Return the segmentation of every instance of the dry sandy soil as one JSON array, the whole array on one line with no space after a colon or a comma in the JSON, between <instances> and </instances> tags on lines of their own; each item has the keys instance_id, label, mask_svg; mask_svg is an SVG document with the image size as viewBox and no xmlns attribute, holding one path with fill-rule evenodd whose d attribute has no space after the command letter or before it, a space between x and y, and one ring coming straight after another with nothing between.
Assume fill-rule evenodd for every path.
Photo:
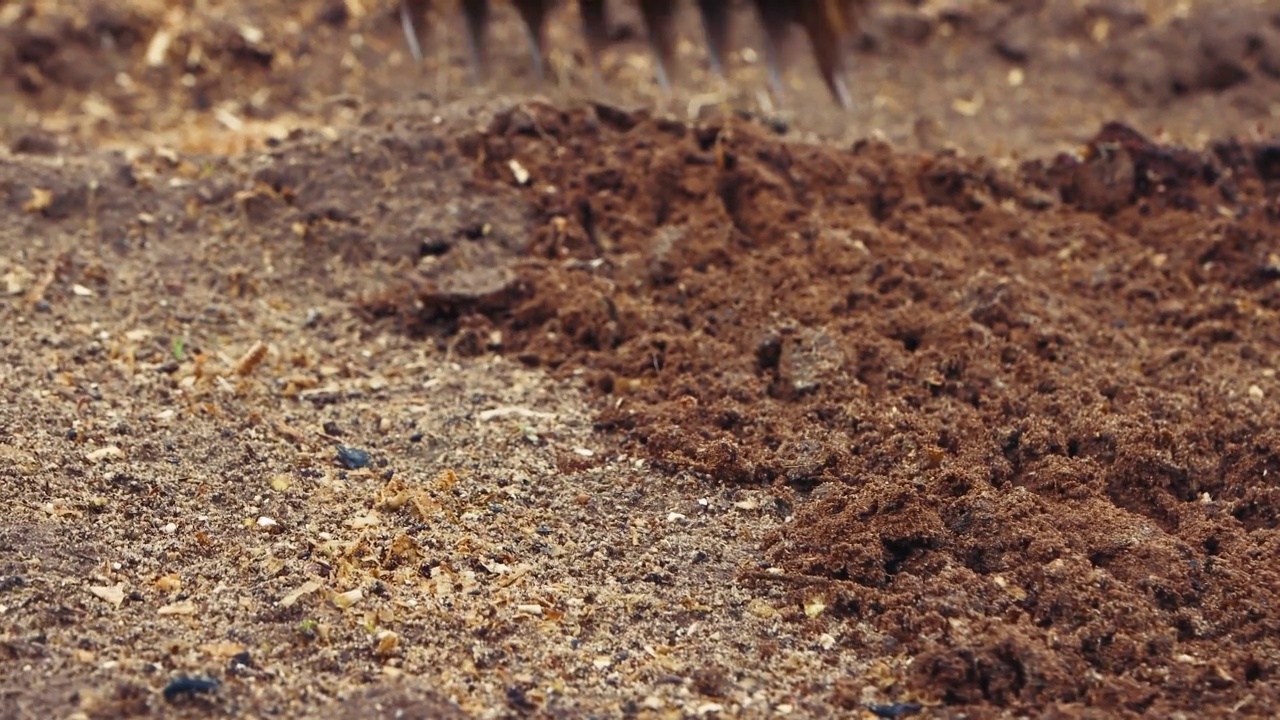
<instances>
[{"instance_id":1,"label":"dry sandy soil","mask_svg":"<svg viewBox=\"0 0 1280 720\"><path fill-rule=\"evenodd\" d=\"M420 67L408 62L393 3L343 0L12 0L0 4L0 478L7 518L0 526L0 717L15 717L1273 717L1280 713L1280 172L1280 7L1260 0L951 0L875 4L851 48L855 110L835 112L798 43L785 107L765 102L757 30L744 10L728 89L709 77L692 15L684 16L678 91L658 94L633 11L621 7L598 85L567 14L552 25L552 78L532 78L511 10L500 7L489 80L468 82L456 13L439 16L441 43Z\"/></svg>"}]
</instances>

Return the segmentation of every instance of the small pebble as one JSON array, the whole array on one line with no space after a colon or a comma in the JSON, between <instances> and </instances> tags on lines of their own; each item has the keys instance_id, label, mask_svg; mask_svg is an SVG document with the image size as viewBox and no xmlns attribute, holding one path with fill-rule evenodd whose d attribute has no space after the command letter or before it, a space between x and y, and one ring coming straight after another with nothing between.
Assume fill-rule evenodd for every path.
<instances>
[{"instance_id":1,"label":"small pebble","mask_svg":"<svg viewBox=\"0 0 1280 720\"><path fill-rule=\"evenodd\" d=\"M199 694L207 694L216 691L221 684L218 680L211 678L204 678L180 676L170 682L163 691L163 696L167 702L174 703L181 697L192 698Z\"/></svg>"},{"instance_id":2,"label":"small pebble","mask_svg":"<svg viewBox=\"0 0 1280 720\"><path fill-rule=\"evenodd\" d=\"M364 468L370 464L370 455L364 450L352 447L340 445L337 449L337 459L340 464L347 469L352 470Z\"/></svg>"}]
</instances>

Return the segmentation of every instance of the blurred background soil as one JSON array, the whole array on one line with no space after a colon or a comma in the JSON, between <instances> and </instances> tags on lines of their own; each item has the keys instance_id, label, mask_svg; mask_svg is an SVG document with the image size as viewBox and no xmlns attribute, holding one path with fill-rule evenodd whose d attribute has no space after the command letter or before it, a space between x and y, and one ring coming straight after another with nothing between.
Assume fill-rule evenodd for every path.
<instances>
[{"instance_id":1,"label":"blurred background soil","mask_svg":"<svg viewBox=\"0 0 1280 720\"><path fill-rule=\"evenodd\" d=\"M14 97L2 124L9 137L33 127L94 146L139 143L221 151L304 124L343 124L405 97L427 97L437 104L484 95L546 93L562 99L604 94L625 105L650 106L659 100L636 11L616 2L615 41L604 61L605 88L592 88L570 3L563 3L552 23L549 44L554 76L548 83L532 77L513 9L497 2L489 81L483 90L468 80L459 15L448 8L435 16L439 42L421 67L412 63L402 37L396 3L370 0L307 0L285 3L131 0L116 3L27 0L7 3L0 18L5 94ZM852 49L850 80L858 106L851 115L834 112L814 74L802 37L793 42L789 116L796 130L844 140L880 133L906 149L955 146L983 154L1040 153L1085 141L1103 121L1117 120L1197 145L1224 134L1264 133L1276 114L1280 64L1274 4L1256 0L1217 3L1186 0L936 0L871 3ZM731 59L732 88L719 88L708 75L692 8L685 7L676 94L665 103L681 117L717 111L714 101L726 95L734 107L759 112L764 76L757 49L760 32L745 8L734 17L737 53Z\"/></svg>"}]
</instances>

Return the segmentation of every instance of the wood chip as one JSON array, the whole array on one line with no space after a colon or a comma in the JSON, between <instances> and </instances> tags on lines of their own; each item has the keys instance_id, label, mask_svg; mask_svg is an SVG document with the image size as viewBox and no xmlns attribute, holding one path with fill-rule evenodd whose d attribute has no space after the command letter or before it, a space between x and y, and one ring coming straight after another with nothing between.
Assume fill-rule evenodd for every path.
<instances>
[{"instance_id":1,"label":"wood chip","mask_svg":"<svg viewBox=\"0 0 1280 720\"><path fill-rule=\"evenodd\" d=\"M340 609L346 609L351 607L360 602L363 598L363 592L361 588L357 588L341 593L335 594L332 599L333 604Z\"/></svg>"},{"instance_id":2,"label":"wood chip","mask_svg":"<svg viewBox=\"0 0 1280 720\"><path fill-rule=\"evenodd\" d=\"M85 458L90 461L96 463L108 460L115 460L124 458L124 452L118 447L113 445L97 449L86 454Z\"/></svg>"},{"instance_id":3,"label":"wood chip","mask_svg":"<svg viewBox=\"0 0 1280 720\"><path fill-rule=\"evenodd\" d=\"M262 341L257 341L237 362L234 368L235 375L246 376L253 372L265 357L269 347Z\"/></svg>"},{"instance_id":4,"label":"wood chip","mask_svg":"<svg viewBox=\"0 0 1280 720\"><path fill-rule=\"evenodd\" d=\"M125 597L125 586L123 582L113 586L90 586L89 591L95 596L117 607L121 605Z\"/></svg>"},{"instance_id":5,"label":"wood chip","mask_svg":"<svg viewBox=\"0 0 1280 720\"><path fill-rule=\"evenodd\" d=\"M323 585L320 581L312 579L307 581L301 586L285 595L278 604L283 607L290 607L295 604L303 596L314 592L320 589Z\"/></svg>"},{"instance_id":6,"label":"wood chip","mask_svg":"<svg viewBox=\"0 0 1280 720\"><path fill-rule=\"evenodd\" d=\"M31 188L31 199L21 207L25 212L33 214L39 213L47 209L52 205L54 196L52 191L48 189L38 188Z\"/></svg>"}]
</instances>

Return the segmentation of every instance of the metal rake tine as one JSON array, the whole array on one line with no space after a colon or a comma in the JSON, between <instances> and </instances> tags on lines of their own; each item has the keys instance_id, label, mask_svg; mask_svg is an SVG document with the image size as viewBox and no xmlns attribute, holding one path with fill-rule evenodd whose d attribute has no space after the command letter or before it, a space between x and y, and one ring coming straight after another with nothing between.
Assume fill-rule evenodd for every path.
<instances>
[{"instance_id":1,"label":"metal rake tine","mask_svg":"<svg viewBox=\"0 0 1280 720\"><path fill-rule=\"evenodd\" d=\"M597 66L601 55L608 42L608 30L605 0L579 0L579 12L590 60L593 66Z\"/></svg>"},{"instance_id":2,"label":"metal rake tine","mask_svg":"<svg viewBox=\"0 0 1280 720\"><path fill-rule=\"evenodd\" d=\"M488 0L461 0L461 5L466 25L468 46L470 55L470 65L473 82L480 82L487 70L487 51L486 32L489 24L490 10Z\"/></svg>"},{"instance_id":3,"label":"metal rake tine","mask_svg":"<svg viewBox=\"0 0 1280 720\"><path fill-rule=\"evenodd\" d=\"M546 68L544 46L544 41L546 20L554 0L512 0L522 19L528 44L536 75L540 78L545 77Z\"/></svg>"},{"instance_id":4,"label":"metal rake tine","mask_svg":"<svg viewBox=\"0 0 1280 720\"><path fill-rule=\"evenodd\" d=\"M672 88L670 73L670 69L674 62L676 34L674 24L676 8L676 0L641 0L639 6L648 31L649 44L657 59L656 68L657 79L664 93L670 93Z\"/></svg>"},{"instance_id":5,"label":"metal rake tine","mask_svg":"<svg viewBox=\"0 0 1280 720\"><path fill-rule=\"evenodd\" d=\"M422 39L427 25L426 16L429 5L429 0L401 0L400 7L400 20L407 44L415 63L421 63L424 59L422 47Z\"/></svg>"},{"instance_id":6,"label":"metal rake tine","mask_svg":"<svg viewBox=\"0 0 1280 720\"><path fill-rule=\"evenodd\" d=\"M848 35L850 23L854 20L848 13L847 0L815 0L798 6L799 20L809 39L818 66L828 89L844 110L852 109L852 98L844 78L844 42Z\"/></svg>"},{"instance_id":7,"label":"metal rake tine","mask_svg":"<svg viewBox=\"0 0 1280 720\"><path fill-rule=\"evenodd\" d=\"M783 66L782 50L785 42L789 24L793 17L793 2L806 0L755 0L756 11L765 35L764 40L766 64L770 86L776 99L782 104L785 93L782 76Z\"/></svg>"},{"instance_id":8,"label":"metal rake tine","mask_svg":"<svg viewBox=\"0 0 1280 720\"><path fill-rule=\"evenodd\" d=\"M722 79L726 77L726 63L725 58L728 42L729 18L729 0L698 0L698 8L708 48L709 63L713 73Z\"/></svg>"}]
</instances>

